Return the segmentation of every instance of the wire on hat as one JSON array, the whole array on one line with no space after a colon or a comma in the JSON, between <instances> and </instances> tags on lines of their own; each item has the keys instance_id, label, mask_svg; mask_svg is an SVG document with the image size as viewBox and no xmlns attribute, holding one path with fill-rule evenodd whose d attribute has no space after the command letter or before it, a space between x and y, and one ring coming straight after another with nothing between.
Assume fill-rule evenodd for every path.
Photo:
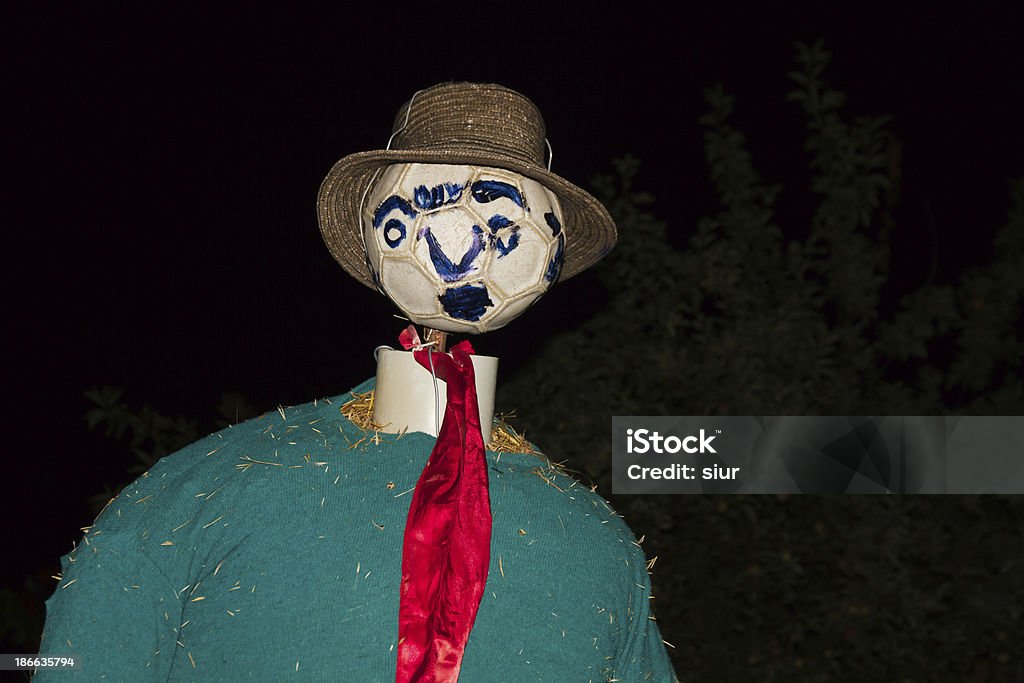
<instances>
[{"instance_id":1,"label":"wire on hat","mask_svg":"<svg viewBox=\"0 0 1024 683\"><path fill-rule=\"evenodd\" d=\"M407 107L406 108L406 114L404 123L399 129L395 130L389 138L387 145L385 149L390 150L393 139L407 127L409 120L413 104L416 98L424 90L417 90L410 99Z\"/></svg>"}]
</instances>

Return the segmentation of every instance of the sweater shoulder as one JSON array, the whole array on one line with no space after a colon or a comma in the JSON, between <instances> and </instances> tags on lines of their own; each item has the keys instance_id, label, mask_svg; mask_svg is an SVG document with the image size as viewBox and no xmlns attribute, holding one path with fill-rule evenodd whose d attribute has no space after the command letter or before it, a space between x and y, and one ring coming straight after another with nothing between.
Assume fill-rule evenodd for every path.
<instances>
[{"instance_id":1,"label":"sweater shoulder","mask_svg":"<svg viewBox=\"0 0 1024 683\"><path fill-rule=\"evenodd\" d=\"M179 523L185 526L198 521L216 497L237 507L259 504L257 492L271 483L284 494L291 487L302 486L300 470L323 470L331 459L329 455L349 448L364 433L341 414L340 407L351 395L347 393L294 406L281 407L245 422L230 426L207 436L161 459L151 468L121 490L100 513L92 526L86 528L86 537L100 533L134 536L144 547L156 544L174 545ZM160 529L160 539L153 536L155 529ZM281 476L285 471L296 476Z\"/></svg>"},{"instance_id":2,"label":"sweater shoulder","mask_svg":"<svg viewBox=\"0 0 1024 683\"><path fill-rule=\"evenodd\" d=\"M552 465L542 457L517 454L491 454L490 483L494 538L504 544L518 557L543 559L543 565L562 568L577 567L583 572L618 577L623 581L632 582L640 575L646 576L646 564L641 546L623 518L595 488L584 484L562 469Z\"/></svg>"}]
</instances>

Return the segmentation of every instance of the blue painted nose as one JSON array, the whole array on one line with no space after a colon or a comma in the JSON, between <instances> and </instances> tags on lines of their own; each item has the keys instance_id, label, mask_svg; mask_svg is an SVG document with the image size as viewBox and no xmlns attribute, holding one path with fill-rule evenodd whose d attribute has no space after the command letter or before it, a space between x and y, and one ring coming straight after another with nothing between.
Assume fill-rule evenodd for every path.
<instances>
[{"instance_id":1,"label":"blue painted nose","mask_svg":"<svg viewBox=\"0 0 1024 683\"><path fill-rule=\"evenodd\" d=\"M423 229L422 234L427 243L430 257L436 272L446 282L455 282L461 279L471 271L475 260L485 247L485 241L483 237L483 232L479 226L472 225L473 241L469 248L461 257L458 263L454 262L445 252L431 232L429 226Z\"/></svg>"}]
</instances>

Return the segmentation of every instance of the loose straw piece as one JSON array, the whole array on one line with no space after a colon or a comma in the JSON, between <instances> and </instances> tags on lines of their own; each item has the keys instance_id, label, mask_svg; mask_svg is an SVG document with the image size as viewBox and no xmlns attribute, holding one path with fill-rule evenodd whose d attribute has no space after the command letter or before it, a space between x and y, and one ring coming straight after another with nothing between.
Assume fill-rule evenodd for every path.
<instances>
[{"instance_id":1,"label":"loose straw piece","mask_svg":"<svg viewBox=\"0 0 1024 683\"><path fill-rule=\"evenodd\" d=\"M512 415L512 412L494 416L491 440L487 447L490 451L498 453L519 453L537 456L541 455L525 437L514 429L504 420ZM379 431L386 426L373 422L374 390L361 393L352 393L352 398L340 407L340 413L357 427L365 432L374 432L374 438L380 440Z\"/></svg>"}]
</instances>

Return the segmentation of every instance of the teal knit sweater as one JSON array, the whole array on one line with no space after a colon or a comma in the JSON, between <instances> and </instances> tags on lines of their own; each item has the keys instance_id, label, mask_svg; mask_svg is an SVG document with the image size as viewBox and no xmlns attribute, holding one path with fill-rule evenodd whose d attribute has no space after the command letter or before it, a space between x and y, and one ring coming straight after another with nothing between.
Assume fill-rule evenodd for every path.
<instances>
[{"instance_id":1,"label":"teal knit sweater","mask_svg":"<svg viewBox=\"0 0 1024 683\"><path fill-rule=\"evenodd\" d=\"M117 681L176 680L394 681L403 529L414 486L435 442L429 434L382 435L378 444L338 412L345 395L281 410L218 432L166 458L122 491L62 562L63 576L48 604L41 653L80 655L81 670L39 672L36 682L74 678ZM650 587L644 556L627 526L598 495L531 455L488 453L493 529L490 574L461 670L460 682L674 681L656 623L650 617ZM373 389L369 381L354 391Z\"/></svg>"}]
</instances>

